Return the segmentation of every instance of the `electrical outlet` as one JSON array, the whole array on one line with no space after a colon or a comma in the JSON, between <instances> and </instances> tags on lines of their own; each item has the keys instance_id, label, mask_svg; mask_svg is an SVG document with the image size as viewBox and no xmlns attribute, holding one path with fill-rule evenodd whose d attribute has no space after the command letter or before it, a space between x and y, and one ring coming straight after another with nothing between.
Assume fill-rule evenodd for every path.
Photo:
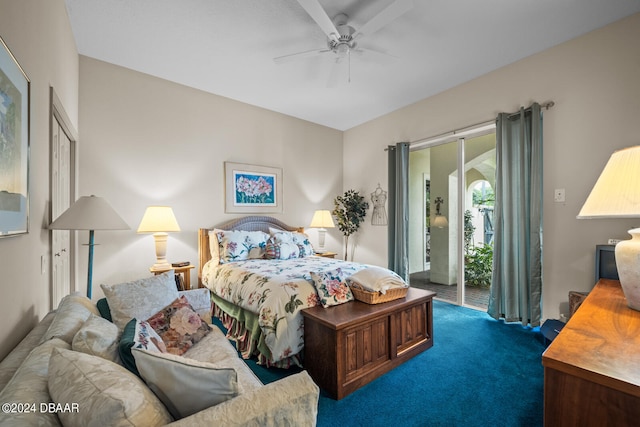
<instances>
[{"instance_id":1,"label":"electrical outlet","mask_svg":"<svg viewBox=\"0 0 640 427\"><path fill-rule=\"evenodd\" d=\"M554 192L554 201L560 203L565 202L565 189L555 189Z\"/></svg>"},{"instance_id":2,"label":"electrical outlet","mask_svg":"<svg viewBox=\"0 0 640 427\"><path fill-rule=\"evenodd\" d=\"M621 241L620 239L609 239L608 242L609 245L615 245Z\"/></svg>"}]
</instances>

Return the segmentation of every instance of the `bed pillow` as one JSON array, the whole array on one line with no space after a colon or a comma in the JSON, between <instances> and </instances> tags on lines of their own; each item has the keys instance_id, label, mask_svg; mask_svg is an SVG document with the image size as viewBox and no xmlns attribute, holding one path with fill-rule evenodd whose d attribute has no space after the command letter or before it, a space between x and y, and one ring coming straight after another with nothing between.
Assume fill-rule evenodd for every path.
<instances>
[{"instance_id":1,"label":"bed pillow","mask_svg":"<svg viewBox=\"0 0 640 427\"><path fill-rule=\"evenodd\" d=\"M112 320L121 331L132 318L146 319L175 300L179 296L175 281L174 269L161 274L130 282L113 285L101 284L110 309Z\"/></svg>"},{"instance_id":2,"label":"bed pillow","mask_svg":"<svg viewBox=\"0 0 640 427\"><path fill-rule=\"evenodd\" d=\"M217 266L220 262L220 244L218 236L218 232L225 232L225 230L214 228L213 230L209 230L208 235L209 233L209 246L212 264Z\"/></svg>"},{"instance_id":3,"label":"bed pillow","mask_svg":"<svg viewBox=\"0 0 640 427\"><path fill-rule=\"evenodd\" d=\"M211 331L210 328L201 318L188 302L185 296L181 296L167 306L150 317L147 321L152 328L160 337L166 347L166 352L177 355L182 355Z\"/></svg>"},{"instance_id":4,"label":"bed pillow","mask_svg":"<svg viewBox=\"0 0 640 427\"><path fill-rule=\"evenodd\" d=\"M227 231L221 230L216 233L218 238L219 246L219 263L225 263L250 259L257 259L264 258L267 242L269 235L261 231Z\"/></svg>"},{"instance_id":5,"label":"bed pillow","mask_svg":"<svg viewBox=\"0 0 640 427\"><path fill-rule=\"evenodd\" d=\"M238 395L237 373L234 369L221 367L214 364L198 361L166 353L164 354L134 348L133 353L140 374L148 386L160 399L175 419L183 418L230 399Z\"/></svg>"},{"instance_id":6,"label":"bed pillow","mask_svg":"<svg viewBox=\"0 0 640 427\"><path fill-rule=\"evenodd\" d=\"M54 349L49 362L48 387L51 401L61 407L76 404L80 411L57 411L60 421L65 427L108 426L123 425L132 426L162 426L172 422L172 417L162 403L146 385L137 377L118 365L84 353L62 349Z\"/></svg>"},{"instance_id":7,"label":"bed pillow","mask_svg":"<svg viewBox=\"0 0 640 427\"><path fill-rule=\"evenodd\" d=\"M298 258L300 254L300 249L296 244L289 242L283 242L277 243L270 240L266 243L266 248L265 257L267 259L287 259Z\"/></svg>"},{"instance_id":8,"label":"bed pillow","mask_svg":"<svg viewBox=\"0 0 640 427\"><path fill-rule=\"evenodd\" d=\"M297 245L299 257L304 257L316 254L310 242L307 235L303 233L292 231L284 231L270 228L271 240L277 243L289 243Z\"/></svg>"},{"instance_id":9,"label":"bed pillow","mask_svg":"<svg viewBox=\"0 0 640 427\"><path fill-rule=\"evenodd\" d=\"M345 280L345 275L341 268L337 268L333 270L322 272L311 272L310 274L316 288L320 302L324 308L341 304L350 301L354 299L353 295Z\"/></svg>"}]
</instances>

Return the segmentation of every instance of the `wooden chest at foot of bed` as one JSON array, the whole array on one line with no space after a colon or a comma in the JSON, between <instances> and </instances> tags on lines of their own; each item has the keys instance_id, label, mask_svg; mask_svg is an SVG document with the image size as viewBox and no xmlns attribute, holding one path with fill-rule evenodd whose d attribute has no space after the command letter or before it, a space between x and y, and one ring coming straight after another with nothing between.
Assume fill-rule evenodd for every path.
<instances>
[{"instance_id":1,"label":"wooden chest at foot of bed","mask_svg":"<svg viewBox=\"0 0 640 427\"><path fill-rule=\"evenodd\" d=\"M406 297L385 303L373 305L355 301L327 308L319 306L303 310L304 322L304 367L320 387L324 389L335 399L340 399L411 358L433 346L433 313L432 300L436 293L409 287Z\"/></svg>"}]
</instances>

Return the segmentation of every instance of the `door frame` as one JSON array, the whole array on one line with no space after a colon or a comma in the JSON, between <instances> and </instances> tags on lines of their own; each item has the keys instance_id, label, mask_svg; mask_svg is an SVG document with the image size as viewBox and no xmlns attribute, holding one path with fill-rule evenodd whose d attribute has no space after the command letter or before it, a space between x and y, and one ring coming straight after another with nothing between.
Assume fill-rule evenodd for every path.
<instances>
[{"instance_id":1,"label":"door frame","mask_svg":"<svg viewBox=\"0 0 640 427\"><path fill-rule=\"evenodd\" d=\"M457 272L458 282L456 285L456 301L446 301L465 307L464 265L464 224L465 196L466 192L465 185L465 147L466 139L471 139L496 132L496 125L495 120L474 125L458 130L453 131L433 137L420 140L410 143L410 151L431 148L449 143L457 143L457 172L463 176L458 176L457 182L455 186L457 193L456 198L457 204L456 208L457 220L455 224L457 231L456 241L458 249L457 252Z\"/></svg>"},{"instance_id":2,"label":"door frame","mask_svg":"<svg viewBox=\"0 0 640 427\"><path fill-rule=\"evenodd\" d=\"M49 224L53 219L53 190L54 186L53 169L53 163L54 159L53 152L53 127L59 125L69 140L70 142L70 160L69 194L71 205L76 199L77 177L78 173L77 156L77 148L78 134L73 125L62 103L56 93L54 88L50 86L50 111L49 144ZM73 292L77 290L76 285L76 258L77 238L74 232L70 234L69 266L70 291ZM49 234L49 272L50 308L54 310L53 291L53 234L53 229Z\"/></svg>"}]
</instances>

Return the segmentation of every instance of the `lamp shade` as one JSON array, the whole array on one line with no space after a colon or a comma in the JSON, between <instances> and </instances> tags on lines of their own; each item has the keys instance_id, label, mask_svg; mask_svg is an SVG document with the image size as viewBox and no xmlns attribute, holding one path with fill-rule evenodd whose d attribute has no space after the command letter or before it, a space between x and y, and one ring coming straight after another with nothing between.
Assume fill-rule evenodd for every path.
<instances>
[{"instance_id":1,"label":"lamp shade","mask_svg":"<svg viewBox=\"0 0 640 427\"><path fill-rule=\"evenodd\" d=\"M92 195L90 196L82 196L55 220L50 224L49 229L60 230L126 230L131 229L126 223L114 210L105 199Z\"/></svg>"},{"instance_id":2,"label":"lamp shade","mask_svg":"<svg viewBox=\"0 0 640 427\"><path fill-rule=\"evenodd\" d=\"M316 210L312 219L310 226L312 228L334 228L335 226L331 214L329 210Z\"/></svg>"},{"instance_id":3,"label":"lamp shade","mask_svg":"<svg viewBox=\"0 0 640 427\"><path fill-rule=\"evenodd\" d=\"M181 231L171 207L165 206L149 206L146 210L136 232L141 233L174 232Z\"/></svg>"},{"instance_id":4,"label":"lamp shade","mask_svg":"<svg viewBox=\"0 0 640 427\"><path fill-rule=\"evenodd\" d=\"M640 217L640 146L635 146L614 152L605 167L584 204L577 218L581 219L596 218L633 218Z\"/></svg>"},{"instance_id":5,"label":"lamp shade","mask_svg":"<svg viewBox=\"0 0 640 427\"><path fill-rule=\"evenodd\" d=\"M441 215L436 215L432 223L432 226L438 228L444 228L448 226L448 222L445 216Z\"/></svg>"}]
</instances>

